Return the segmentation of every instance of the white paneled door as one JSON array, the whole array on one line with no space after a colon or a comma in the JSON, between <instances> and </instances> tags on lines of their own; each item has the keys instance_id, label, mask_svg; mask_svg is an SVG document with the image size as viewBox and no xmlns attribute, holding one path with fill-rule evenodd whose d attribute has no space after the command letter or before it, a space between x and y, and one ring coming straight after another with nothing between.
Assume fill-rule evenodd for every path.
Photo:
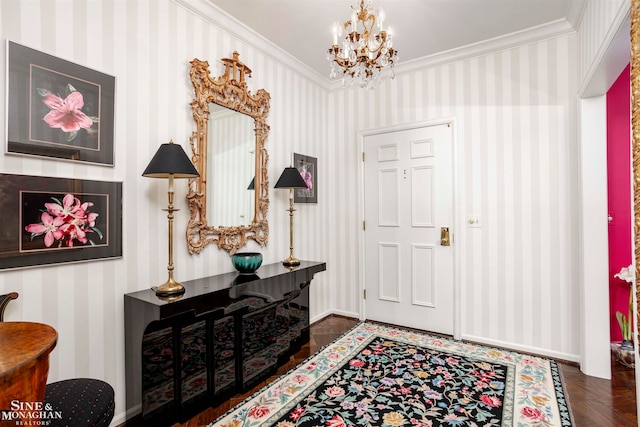
<instances>
[{"instance_id":1,"label":"white paneled door","mask_svg":"<svg viewBox=\"0 0 640 427\"><path fill-rule=\"evenodd\" d=\"M365 216L365 313L367 319L447 334L453 334L453 285L454 281L453 230L453 168L452 129L450 125L445 124L364 136L365 164L364 168Z\"/></svg>"}]
</instances>

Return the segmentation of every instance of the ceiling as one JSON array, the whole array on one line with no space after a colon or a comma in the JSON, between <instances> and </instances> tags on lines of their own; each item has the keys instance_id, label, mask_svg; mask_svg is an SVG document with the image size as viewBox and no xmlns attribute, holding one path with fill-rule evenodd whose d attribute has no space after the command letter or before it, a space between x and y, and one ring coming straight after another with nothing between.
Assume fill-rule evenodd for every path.
<instances>
[{"instance_id":1,"label":"ceiling","mask_svg":"<svg viewBox=\"0 0 640 427\"><path fill-rule=\"evenodd\" d=\"M547 24L563 22L574 28L584 0L373 0L373 8L383 8L386 17L384 22L393 29L394 47L398 50L399 64L511 34ZM207 0L322 75L328 76L330 67L326 57L327 50L332 42L332 27L335 22L349 20L352 5L356 5L356 0Z\"/></svg>"}]
</instances>

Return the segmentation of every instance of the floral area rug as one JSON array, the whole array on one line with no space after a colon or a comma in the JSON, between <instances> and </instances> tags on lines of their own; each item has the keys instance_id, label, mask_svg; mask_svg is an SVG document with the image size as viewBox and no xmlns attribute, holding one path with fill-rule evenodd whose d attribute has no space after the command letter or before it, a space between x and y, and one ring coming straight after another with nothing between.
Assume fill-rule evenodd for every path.
<instances>
[{"instance_id":1,"label":"floral area rug","mask_svg":"<svg viewBox=\"0 0 640 427\"><path fill-rule=\"evenodd\" d=\"M207 427L298 426L474 426L544 427L573 425L556 362L546 359L368 323L360 323L340 338L222 416Z\"/></svg>"}]
</instances>

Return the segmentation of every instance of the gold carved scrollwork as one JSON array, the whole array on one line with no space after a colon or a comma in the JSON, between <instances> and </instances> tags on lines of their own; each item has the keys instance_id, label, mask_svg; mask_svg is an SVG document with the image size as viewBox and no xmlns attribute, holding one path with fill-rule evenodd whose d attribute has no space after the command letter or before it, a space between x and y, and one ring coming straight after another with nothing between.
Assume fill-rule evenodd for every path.
<instances>
[{"instance_id":1,"label":"gold carved scrollwork","mask_svg":"<svg viewBox=\"0 0 640 427\"><path fill-rule=\"evenodd\" d=\"M632 143L634 199L634 220L635 240L634 244L635 252L635 277L640 279L640 1L634 0L631 3L631 64L630 68L631 74L631 95L632 117ZM640 311L637 311L635 324L640 326ZM636 296L638 301L640 301L640 287L636 287ZM633 330L638 331L637 325Z\"/></svg>"},{"instance_id":2,"label":"gold carved scrollwork","mask_svg":"<svg viewBox=\"0 0 640 427\"><path fill-rule=\"evenodd\" d=\"M268 156L265 144L270 128L266 121L270 106L270 95L263 89L258 90L254 96L248 89L245 78L251 76L251 70L238 59L238 52L233 52L233 58L225 58L221 60L225 66L224 74L216 79L211 77L208 62L195 59L191 61L190 79L194 87L195 97L190 105L197 129L190 138L190 143L193 154L192 159L201 176L189 180L189 191L187 196L190 213L190 217L186 233L189 253L199 253L208 244L213 243L232 254L252 240L263 246L268 242L268 231L267 212L269 203L267 170ZM250 224L234 226L214 226L209 224L207 218L206 188L207 184L207 146L213 142L208 139L209 108L211 103L245 114L253 118L255 126L255 177L254 182L255 194L253 219Z\"/></svg>"}]
</instances>

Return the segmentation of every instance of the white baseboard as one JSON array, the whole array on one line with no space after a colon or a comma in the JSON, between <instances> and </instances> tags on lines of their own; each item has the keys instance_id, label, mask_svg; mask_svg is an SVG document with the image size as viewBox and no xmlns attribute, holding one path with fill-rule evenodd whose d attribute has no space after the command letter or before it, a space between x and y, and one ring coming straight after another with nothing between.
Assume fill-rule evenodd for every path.
<instances>
[{"instance_id":1,"label":"white baseboard","mask_svg":"<svg viewBox=\"0 0 640 427\"><path fill-rule=\"evenodd\" d=\"M580 356L575 354L566 353L554 351L547 349L523 345L497 340L490 339L483 337L463 334L461 338L463 340L484 344L495 347L503 348L515 351L533 354L555 359L573 362L580 363Z\"/></svg>"},{"instance_id":2,"label":"white baseboard","mask_svg":"<svg viewBox=\"0 0 640 427\"><path fill-rule=\"evenodd\" d=\"M137 415L141 413L142 404L138 404L131 408L127 411L119 413L120 414L115 414L110 424L110 427L115 427L120 425L131 419Z\"/></svg>"},{"instance_id":3,"label":"white baseboard","mask_svg":"<svg viewBox=\"0 0 640 427\"><path fill-rule=\"evenodd\" d=\"M359 314L355 312L351 312L338 310L328 310L324 312L315 316L310 319L310 324L312 324L325 318L331 315L336 315L353 318L358 319L359 319Z\"/></svg>"},{"instance_id":4,"label":"white baseboard","mask_svg":"<svg viewBox=\"0 0 640 427\"><path fill-rule=\"evenodd\" d=\"M530 346L522 345L515 343L491 339L474 335L462 334L461 339L500 348L537 355L554 359L571 362L580 363L581 360L579 355L575 354L554 351L547 349ZM319 321L331 315L337 315L359 319L359 313L337 310L328 310L310 319L311 324Z\"/></svg>"}]
</instances>

